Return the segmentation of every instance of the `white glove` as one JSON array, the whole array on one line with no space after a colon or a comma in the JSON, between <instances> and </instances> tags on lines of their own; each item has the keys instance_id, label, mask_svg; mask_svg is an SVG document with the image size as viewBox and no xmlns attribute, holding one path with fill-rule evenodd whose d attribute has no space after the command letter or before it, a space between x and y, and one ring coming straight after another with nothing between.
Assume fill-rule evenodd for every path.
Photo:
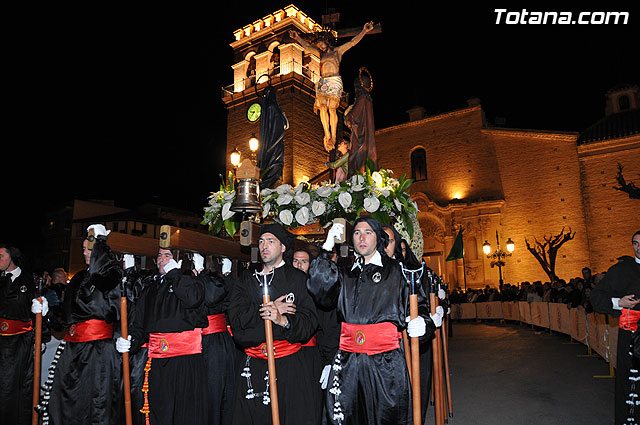
<instances>
[{"instance_id":1,"label":"white glove","mask_svg":"<svg viewBox=\"0 0 640 425\"><path fill-rule=\"evenodd\" d=\"M223 258L222 259L222 274L225 275L226 275L231 272L232 268L232 264L231 260L225 257Z\"/></svg>"},{"instance_id":2,"label":"white glove","mask_svg":"<svg viewBox=\"0 0 640 425\"><path fill-rule=\"evenodd\" d=\"M164 267L164 272L166 275L170 271L177 268L180 268L182 263L182 259L178 262L174 261L176 260L172 258Z\"/></svg>"},{"instance_id":3,"label":"white glove","mask_svg":"<svg viewBox=\"0 0 640 425\"><path fill-rule=\"evenodd\" d=\"M122 353L129 352L131 345L131 335L129 335L127 340L121 337L119 337L116 341L116 350L120 353Z\"/></svg>"},{"instance_id":4,"label":"white glove","mask_svg":"<svg viewBox=\"0 0 640 425\"><path fill-rule=\"evenodd\" d=\"M436 306L436 314L431 314L430 316L434 323L437 328L441 327L442 323L442 320L444 316L444 311L442 307L438 306L437 308Z\"/></svg>"},{"instance_id":5,"label":"white glove","mask_svg":"<svg viewBox=\"0 0 640 425\"><path fill-rule=\"evenodd\" d=\"M439 289L438 292L438 298L444 300L446 297L446 293L443 289Z\"/></svg>"},{"instance_id":6,"label":"white glove","mask_svg":"<svg viewBox=\"0 0 640 425\"><path fill-rule=\"evenodd\" d=\"M107 237L110 233L111 232L110 230L106 230L105 226L101 224L95 224L88 227L87 230L88 231L92 229L93 229L95 237L96 236L103 236Z\"/></svg>"},{"instance_id":7,"label":"white glove","mask_svg":"<svg viewBox=\"0 0 640 425\"><path fill-rule=\"evenodd\" d=\"M124 268L127 269L128 269L135 266L135 257L131 254L124 254L123 258L124 264Z\"/></svg>"},{"instance_id":8,"label":"white glove","mask_svg":"<svg viewBox=\"0 0 640 425\"><path fill-rule=\"evenodd\" d=\"M327 238L322 247L323 250L328 251L332 251L335 244L335 240L341 238L344 232L344 225L340 223L334 223L327 234Z\"/></svg>"},{"instance_id":9,"label":"white glove","mask_svg":"<svg viewBox=\"0 0 640 425\"><path fill-rule=\"evenodd\" d=\"M197 271L204 269L204 258L201 254L197 253L193 253L193 259L194 269Z\"/></svg>"},{"instance_id":10,"label":"white glove","mask_svg":"<svg viewBox=\"0 0 640 425\"><path fill-rule=\"evenodd\" d=\"M321 389L326 389L328 385L329 375L330 375L331 365L327 365L323 368L319 382L321 385Z\"/></svg>"},{"instance_id":11,"label":"white glove","mask_svg":"<svg viewBox=\"0 0 640 425\"><path fill-rule=\"evenodd\" d=\"M412 338L424 336L426 332L426 322L422 316L419 316L410 320L407 326L407 334Z\"/></svg>"},{"instance_id":12,"label":"white glove","mask_svg":"<svg viewBox=\"0 0 640 425\"><path fill-rule=\"evenodd\" d=\"M35 314L41 314L45 317L49 310L48 306L48 302L46 298L44 297L39 298L41 299L35 298L32 301L31 312ZM39 301L42 300L42 302Z\"/></svg>"}]
</instances>

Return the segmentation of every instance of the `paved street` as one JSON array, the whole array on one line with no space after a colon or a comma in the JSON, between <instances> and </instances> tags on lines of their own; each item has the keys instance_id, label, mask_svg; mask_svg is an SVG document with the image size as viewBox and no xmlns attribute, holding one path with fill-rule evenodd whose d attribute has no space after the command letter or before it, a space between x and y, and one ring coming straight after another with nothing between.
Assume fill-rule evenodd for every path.
<instances>
[{"instance_id":1,"label":"paved street","mask_svg":"<svg viewBox=\"0 0 640 425\"><path fill-rule=\"evenodd\" d=\"M585 345L579 344L569 344L569 336L535 330L527 325L462 321L453 325L453 336L449 340L449 350L453 397L453 417L448 420L448 425L613 425L614 378L594 379L593 375L609 375L609 365L599 357L590 358L577 356L588 353ZM433 407L429 406L429 413L433 415Z\"/></svg>"}]
</instances>

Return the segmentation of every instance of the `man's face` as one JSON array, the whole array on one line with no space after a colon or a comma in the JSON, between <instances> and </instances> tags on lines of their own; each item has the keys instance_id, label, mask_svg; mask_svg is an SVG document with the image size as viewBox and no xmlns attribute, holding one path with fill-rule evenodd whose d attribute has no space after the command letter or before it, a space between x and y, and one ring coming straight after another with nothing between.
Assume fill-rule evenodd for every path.
<instances>
[{"instance_id":1,"label":"man's face","mask_svg":"<svg viewBox=\"0 0 640 425\"><path fill-rule=\"evenodd\" d=\"M0 270L8 272L14 269L15 268L9 253L6 248L0 248Z\"/></svg>"},{"instance_id":2,"label":"man's face","mask_svg":"<svg viewBox=\"0 0 640 425\"><path fill-rule=\"evenodd\" d=\"M635 236L634 236L632 241L633 247L635 254L636 258L639 258L640 260L640 234Z\"/></svg>"},{"instance_id":3,"label":"man's face","mask_svg":"<svg viewBox=\"0 0 640 425\"><path fill-rule=\"evenodd\" d=\"M366 259L369 259L374 253L376 249L377 239L376 234L368 223L364 221L360 221L356 226L353 233L353 242L355 251Z\"/></svg>"},{"instance_id":4,"label":"man's face","mask_svg":"<svg viewBox=\"0 0 640 425\"><path fill-rule=\"evenodd\" d=\"M171 251L167 249L164 249L160 248L158 253L157 260L157 265L159 270L161 274L165 274L164 267L168 264L171 259L173 259L173 255Z\"/></svg>"},{"instance_id":5,"label":"man's face","mask_svg":"<svg viewBox=\"0 0 640 425\"><path fill-rule=\"evenodd\" d=\"M316 47L323 52L327 52L329 47L327 43L326 42L321 40L316 43Z\"/></svg>"},{"instance_id":6,"label":"man's face","mask_svg":"<svg viewBox=\"0 0 640 425\"><path fill-rule=\"evenodd\" d=\"M293 258L292 263L293 267L297 268L306 273L309 268L309 254L304 251L298 251L293 254Z\"/></svg>"},{"instance_id":7,"label":"man's face","mask_svg":"<svg viewBox=\"0 0 640 425\"><path fill-rule=\"evenodd\" d=\"M588 268L583 268L582 270L582 274L584 279L587 280L591 277L591 270Z\"/></svg>"},{"instance_id":8,"label":"man's face","mask_svg":"<svg viewBox=\"0 0 640 425\"><path fill-rule=\"evenodd\" d=\"M83 242L82 247L83 251L83 255L85 263L85 264L90 265L91 251L88 247L88 243L90 243L85 239Z\"/></svg>"},{"instance_id":9,"label":"man's face","mask_svg":"<svg viewBox=\"0 0 640 425\"><path fill-rule=\"evenodd\" d=\"M384 228L384 230L387 234L389 238L389 242L387 244L385 248L386 255L390 258L394 258L394 254L395 250L396 242L394 238L394 233L391 229L387 228Z\"/></svg>"},{"instance_id":10,"label":"man's face","mask_svg":"<svg viewBox=\"0 0 640 425\"><path fill-rule=\"evenodd\" d=\"M263 264L271 267L281 263L283 253L286 251L286 246L281 243L272 233L263 233L258 240L258 246Z\"/></svg>"}]
</instances>

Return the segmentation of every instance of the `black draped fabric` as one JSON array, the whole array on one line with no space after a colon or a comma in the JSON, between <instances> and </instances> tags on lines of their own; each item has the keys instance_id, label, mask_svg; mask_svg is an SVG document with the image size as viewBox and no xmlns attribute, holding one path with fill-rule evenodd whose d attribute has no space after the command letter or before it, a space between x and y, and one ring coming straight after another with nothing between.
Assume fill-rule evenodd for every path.
<instances>
[{"instance_id":1,"label":"black draped fabric","mask_svg":"<svg viewBox=\"0 0 640 425\"><path fill-rule=\"evenodd\" d=\"M282 177L284 162L284 132L289 126L287 119L280 107L277 101L277 90L269 86L265 91L261 102L262 116L260 126L260 143L258 155L257 166L263 172L268 169L262 177L261 183L261 187L266 188L273 187Z\"/></svg>"},{"instance_id":2,"label":"black draped fabric","mask_svg":"<svg viewBox=\"0 0 640 425\"><path fill-rule=\"evenodd\" d=\"M150 333L173 333L193 330L207 326L206 317L203 313L203 302L205 294L203 282L190 275L182 275L179 269L174 269L162 276L155 276L147 280L141 295L137 301L131 320L130 331L132 338L131 354L135 357L142 344L148 342ZM162 425L180 424L207 425L207 391L204 358L200 353L166 358L155 358L151 360L151 367L148 375L149 383L148 399L150 412L149 416L151 424Z\"/></svg>"},{"instance_id":3,"label":"black draped fabric","mask_svg":"<svg viewBox=\"0 0 640 425\"><path fill-rule=\"evenodd\" d=\"M625 256L620 258L621 261L611 267L602 279L591 292L590 300L595 312L603 314L608 314L614 317L620 317L622 311L613 309L612 298L620 298L633 293L636 297L640 296L640 265L633 257ZM615 403L615 425L624 424L630 413L629 407L626 402L630 393L635 381L629 379L632 362L631 346L633 332L621 329L620 328L618 334ZM640 410L636 407L633 412L633 416L637 422L640 422ZM640 311L640 305L636 305L635 309ZM634 393L638 393L637 386Z\"/></svg>"},{"instance_id":4,"label":"black draped fabric","mask_svg":"<svg viewBox=\"0 0 640 425\"><path fill-rule=\"evenodd\" d=\"M34 336L34 330L19 334L0 336L0 390L0 423L15 424L19 425L31 423L32 386L33 382ZM35 286L31 277L22 270L21 274L12 281L8 276L0 277L0 324L5 319L27 322L32 320L31 301L35 295Z\"/></svg>"},{"instance_id":5,"label":"black draped fabric","mask_svg":"<svg viewBox=\"0 0 640 425\"><path fill-rule=\"evenodd\" d=\"M202 350L207 372L208 406L208 425L231 425L235 384L237 350L229 332L225 331L204 335L202 341ZM224 279L209 270L205 270L197 277L203 281L205 288L204 314L208 315L226 314L234 279Z\"/></svg>"},{"instance_id":6,"label":"black draped fabric","mask_svg":"<svg viewBox=\"0 0 640 425\"><path fill-rule=\"evenodd\" d=\"M49 408L50 423L54 425L107 424L120 424L123 403L121 387L121 357L115 348L115 342L113 338L87 342L68 342L57 364L53 380ZM50 320L51 325L59 330L73 324L91 319L103 320L114 325L119 316L121 268L104 239L98 238L93 247L89 269L76 274L69 283L65 293L63 309Z\"/></svg>"},{"instance_id":7,"label":"black draped fabric","mask_svg":"<svg viewBox=\"0 0 640 425\"><path fill-rule=\"evenodd\" d=\"M319 397L318 383L315 379L314 367L302 352L298 352L276 359L277 382L280 419L282 425L315 425L319 423L319 416L309 408L319 404L313 399ZM285 340L291 343L306 343L316 331L317 317L315 306L306 289L306 275L301 271L286 264L275 269L269 290L270 298L274 300L283 295L293 293L295 298L296 314L285 314L290 324L290 329L272 324L274 340ZM263 290L251 272L247 271L234 285L228 311L228 315L235 342L242 348L256 347L265 342L264 320L259 316L259 308L262 303ZM268 392L266 386L267 360L245 356L242 365L243 371L237 371L233 423L240 425L248 425L271 424L271 408L269 403L264 404L262 395L249 399L246 396L250 387L256 393Z\"/></svg>"},{"instance_id":8,"label":"black draped fabric","mask_svg":"<svg viewBox=\"0 0 640 425\"><path fill-rule=\"evenodd\" d=\"M412 422L410 381L402 347L378 354L354 353L338 350L335 357L329 379L329 389L326 396L327 422L335 424L407 424ZM371 263L345 271L330 261L326 253L312 262L309 271L308 287L316 302L325 308L337 306L337 317L339 321L354 324L374 324L386 322L393 323L400 332L406 328L406 318L409 313L409 287L404 284L401 269L398 262L385 256L381 256L382 267ZM422 297L419 307L422 316L427 311ZM424 339L432 337L427 334Z\"/></svg>"},{"instance_id":9,"label":"black draped fabric","mask_svg":"<svg viewBox=\"0 0 640 425\"><path fill-rule=\"evenodd\" d=\"M31 423L32 387L33 382L34 330L20 334L0 336L0 423L23 425ZM16 320L27 322L32 320L33 316L30 310L32 300L35 296L35 287L32 277L24 271L21 271L20 275L13 280L6 276L0 277L0 323L5 319Z\"/></svg>"}]
</instances>

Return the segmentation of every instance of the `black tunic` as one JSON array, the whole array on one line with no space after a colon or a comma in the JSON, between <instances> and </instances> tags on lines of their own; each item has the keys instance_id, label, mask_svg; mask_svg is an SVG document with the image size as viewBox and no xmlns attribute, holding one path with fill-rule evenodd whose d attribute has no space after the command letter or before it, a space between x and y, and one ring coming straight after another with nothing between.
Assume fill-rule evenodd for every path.
<instances>
[{"instance_id":1,"label":"black tunic","mask_svg":"<svg viewBox=\"0 0 640 425\"><path fill-rule=\"evenodd\" d=\"M18 334L0 336L0 390L0 423L22 425L31 423L31 415L33 375L34 369L33 363L34 357L34 330ZM0 277L0 323L3 319L18 320L24 322L32 320L31 306L32 300L35 296L35 286L32 277L22 270L20 275L12 281L9 277ZM35 329L35 321L32 325Z\"/></svg>"},{"instance_id":2,"label":"black tunic","mask_svg":"<svg viewBox=\"0 0 640 425\"><path fill-rule=\"evenodd\" d=\"M280 423L284 425L314 425L319 423L319 416L308 407L318 405L314 399L320 394L317 390L318 382L314 380L313 365L309 365L303 353L299 351L293 354L276 359L277 383ZM301 271L286 264L275 269L269 290L270 299L274 300L283 295L293 293L295 297L296 314L285 314L290 324L289 329L273 324L273 340L285 340L291 343L306 343L315 332L317 325L317 316L315 306L306 288L306 275ZM256 347L265 342L265 334L264 321L259 314L263 291L253 274L247 271L234 285L228 311L228 315L235 342L242 348ZM233 424L246 425L271 424L271 404L264 404L262 396L248 399L249 381L256 394L268 391L266 384L267 360L246 356L242 374L251 373L249 377L237 373L236 390L233 420Z\"/></svg>"},{"instance_id":3,"label":"black tunic","mask_svg":"<svg viewBox=\"0 0 640 425\"><path fill-rule=\"evenodd\" d=\"M150 280L137 301L130 328L132 339L131 352L134 356L142 344L148 342L150 333L175 333L207 327L206 317L202 314L202 304L204 297L204 283L190 275L182 275L179 269L175 269L163 276ZM149 390L148 394L150 424L181 424L206 425L207 415L207 393L204 358L200 353L166 358L153 358L148 376Z\"/></svg>"},{"instance_id":4,"label":"black tunic","mask_svg":"<svg viewBox=\"0 0 640 425\"><path fill-rule=\"evenodd\" d=\"M233 399L235 386L237 349L229 332L225 331L203 335L202 344L203 354L207 370L208 402L208 425L231 425L233 410ZM197 277L204 282L205 289L204 312L205 316L221 314L226 314L233 285L233 279L223 279L210 270L205 270Z\"/></svg>"},{"instance_id":5,"label":"black tunic","mask_svg":"<svg viewBox=\"0 0 640 425\"><path fill-rule=\"evenodd\" d=\"M397 349L373 355L337 350L329 380L329 390L326 397L327 422L337 424L408 424L412 421L411 402L411 392L408 371L401 345ZM348 270L342 269L330 261L325 253L310 265L308 287L316 302L326 308L336 305L338 321L353 324L376 324L386 322L392 323L400 331L406 328L406 318L409 314L409 288L404 282L400 266L396 261L385 256L380 256L382 267L371 263ZM421 315L427 314L423 298L419 304Z\"/></svg>"},{"instance_id":6,"label":"black tunic","mask_svg":"<svg viewBox=\"0 0 640 425\"><path fill-rule=\"evenodd\" d=\"M621 316L621 311L613 309L611 298L621 298L627 295L634 294L638 297L640 296L640 265L632 257L624 256L621 261L611 267L596 287L592 290L590 300L595 312L606 314L616 317ZM615 401L615 424L620 425L626 422L626 418L630 415L629 407L626 403L629 393L638 393L638 384L629 379L632 362L631 348L633 332L619 328L618 333ZM640 422L640 410L636 407L633 412L633 416L637 422ZM640 310L640 305L636 305L635 310ZM635 390L631 391L634 384Z\"/></svg>"},{"instance_id":7,"label":"black tunic","mask_svg":"<svg viewBox=\"0 0 640 425\"><path fill-rule=\"evenodd\" d=\"M51 397L48 408L51 424L55 425L108 424L120 424L122 404L121 375L121 356L116 350L113 338L84 342L67 342L56 367L51 390ZM61 330L73 324L92 319L104 320L108 323L115 323L119 316L121 268L104 240L98 238L93 247L89 269L78 273L71 279L65 293L63 309L51 318L50 324L54 329Z\"/></svg>"}]
</instances>

